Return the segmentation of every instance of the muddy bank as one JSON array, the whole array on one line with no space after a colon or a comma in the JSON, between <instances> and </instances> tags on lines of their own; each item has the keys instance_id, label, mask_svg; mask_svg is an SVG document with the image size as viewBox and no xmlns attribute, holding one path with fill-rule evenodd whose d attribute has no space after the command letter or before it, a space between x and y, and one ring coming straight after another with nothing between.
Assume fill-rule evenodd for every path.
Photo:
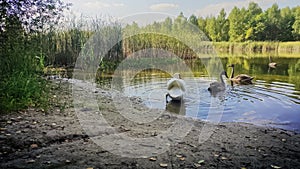
<instances>
[{"instance_id":1,"label":"muddy bank","mask_svg":"<svg viewBox=\"0 0 300 169\"><path fill-rule=\"evenodd\" d=\"M300 135L292 132L279 129L260 127L243 123L228 123L212 124L185 118L163 111L153 110L147 111L138 98L131 98L131 106L122 101L127 98L114 96L105 90L98 89L93 92L100 110L95 111L85 105L75 111L73 104L74 99L72 95L71 84L64 81L60 82L54 81L52 85L50 105L50 110L30 109L16 113L2 116L0 120L0 168L76 168L80 169L91 168L211 168L300 168ZM106 121L95 125L91 118L102 116ZM129 116L141 112L147 112L142 115L143 119ZM122 137L127 137L132 143L120 141ZM212 133L206 140L198 142L202 138L206 138L205 133ZM82 89L76 99L85 94L85 89ZM151 140L140 143L140 139ZM107 142L99 142L106 138ZM77 108L82 104L77 102ZM132 158L136 153L138 157ZM204 133L203 128L208 129Z\"/></svg>"}]
</instances>

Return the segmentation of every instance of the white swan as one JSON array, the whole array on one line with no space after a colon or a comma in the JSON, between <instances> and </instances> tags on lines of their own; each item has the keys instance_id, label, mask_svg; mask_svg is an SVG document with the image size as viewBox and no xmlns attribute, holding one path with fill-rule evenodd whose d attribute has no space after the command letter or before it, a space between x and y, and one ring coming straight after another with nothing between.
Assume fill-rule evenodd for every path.
<instances>
[{"instance_id":1,"label":"white swan","mask_svg":"<svg viewBox=\"0 0 300 169\"><path fill-rule=\"evenodd\" d=\"M185 84L184 80L181 79L181 75L179 73L175 73L171 79L167 82L167 86L168 92L166 95L166 101L168 104L168 97L169 97L173 100L180 101L182 99L186 89L185 88Z\"/></svg>"},{"instance_id":2,"label":"white swan","mask_svg":"<svg viewBox=\"0 0 300 169\"><path fill-rule=\"evenodd\" d=\"M277 64L276 62L272 62L271 56L269 56L269 64L268 64L270 68L276 68Z\"/></svg>"}]
</instances>

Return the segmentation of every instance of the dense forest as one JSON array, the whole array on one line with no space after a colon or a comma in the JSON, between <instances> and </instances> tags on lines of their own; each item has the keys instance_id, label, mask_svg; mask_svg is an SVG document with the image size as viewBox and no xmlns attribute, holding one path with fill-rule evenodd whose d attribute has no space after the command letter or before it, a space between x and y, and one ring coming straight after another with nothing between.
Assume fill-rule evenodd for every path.
<instances>
[{"instance_id":1,"label":"dense forest","mask_svg":"<svg viewBox=\"0 0 300 169\"><path fill-rule=\"evenodd\" d=\"M227 16L224 9L219 12L218 16L212 16L204 18L193 15L186 19L182 13L178 16L187 20L188 22L197 26L213 41L219 42L220 41L231 41L235 42L252 41L296 41L300 40L300 6L292 8L287 7L280 9L277 4L274 4L269 8L264 11L262 9L257 3L250 2L247 8L242 8L234 7ZM169 22L167 19L165 22Z\"/></svg>"}]
</instances>

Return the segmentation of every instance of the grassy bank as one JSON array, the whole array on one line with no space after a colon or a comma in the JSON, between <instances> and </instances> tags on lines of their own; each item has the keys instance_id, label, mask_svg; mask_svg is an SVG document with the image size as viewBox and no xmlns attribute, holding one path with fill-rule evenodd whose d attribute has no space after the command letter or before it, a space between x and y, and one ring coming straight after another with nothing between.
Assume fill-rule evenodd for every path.
<instances>
[{"instance_id":1,"label":"grassy bank","mask_svg":"<svg viewBox=\"0 0 300 169\"><path fill-rule=\"evenodd\" d=\"M293 57L299 57L300 55L300 44L299 40L294 42L214 42L213 44L216 50L219 55L252 55L267 56L271 54L272 55L284 56Z\"/></svg>"},{"instance_id":2,"label":"grassy bank","mask_svg":"<svg viewBox=\"0 0 300 169\"><path fill-rule=\"evenodd\" d=\"M0 113L5 113L22 109L26 108L30 106L40 106L45 107L47 102L47 87L45 80L42 79L40 75L43 67L44 57L40 47L41 41L35 36L30 36L20 28L16 27L13 27L5 32L2 32L0 38L1 45L0 48L0 92Z\"/></svg>"}]
</instances>

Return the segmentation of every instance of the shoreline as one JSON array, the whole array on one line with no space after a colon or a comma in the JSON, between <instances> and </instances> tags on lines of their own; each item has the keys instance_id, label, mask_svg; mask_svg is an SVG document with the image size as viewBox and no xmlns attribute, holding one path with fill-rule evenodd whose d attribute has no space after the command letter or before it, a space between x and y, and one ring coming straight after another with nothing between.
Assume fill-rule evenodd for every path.
<instances>
[{"instance_id":1,"label":"shoreline","mask_svg":"<svg viewBox=\"0 0 300 169\"><path fill-rule=\"evenodd\" d=\"M97 135L91 135L82 128L82 123L76 114L73 105L73 100L71 88L72 85L68 82L60 82L54 81L51 85L51 92L50 109L47 111L39 109L30 109L16 113L5 115L1 117L0 124L1 131L0 136L1 147L0 156L0 168L103 168L226 168L298 168L300 164L300 135L294 132L276 128L257 126L246 123L234 123L236 122L214 124L202 121L179 117L164 111L152 113L158 113L159 118L149 123L140 123L131 121L125 118L119 111L128 108L128 113L135 112L143 108L139 99L133 99L133 103L131 107L125 104L121 104L115 107L110 93L100 89L95 91L95 95L101 108L101 113L108 123L117 132L133 138L155 138L161 135L173 124L178 121L181 124L193 124L185 137L180 140L170 141L166 151L158 154L153 153L151 156L135 158L125 157L117 155L95 143L95 138L113 133L113 131L108 130ZM203 135L202 131L204 124L213 129L211 134L207 140L199 142L198 138ZM161 149L158 147L153 147L153 152ZM130 146L127 146L128 150L130 150ZM111 147L116 149L119 147Z\"/></svg>"}]
</instances>

